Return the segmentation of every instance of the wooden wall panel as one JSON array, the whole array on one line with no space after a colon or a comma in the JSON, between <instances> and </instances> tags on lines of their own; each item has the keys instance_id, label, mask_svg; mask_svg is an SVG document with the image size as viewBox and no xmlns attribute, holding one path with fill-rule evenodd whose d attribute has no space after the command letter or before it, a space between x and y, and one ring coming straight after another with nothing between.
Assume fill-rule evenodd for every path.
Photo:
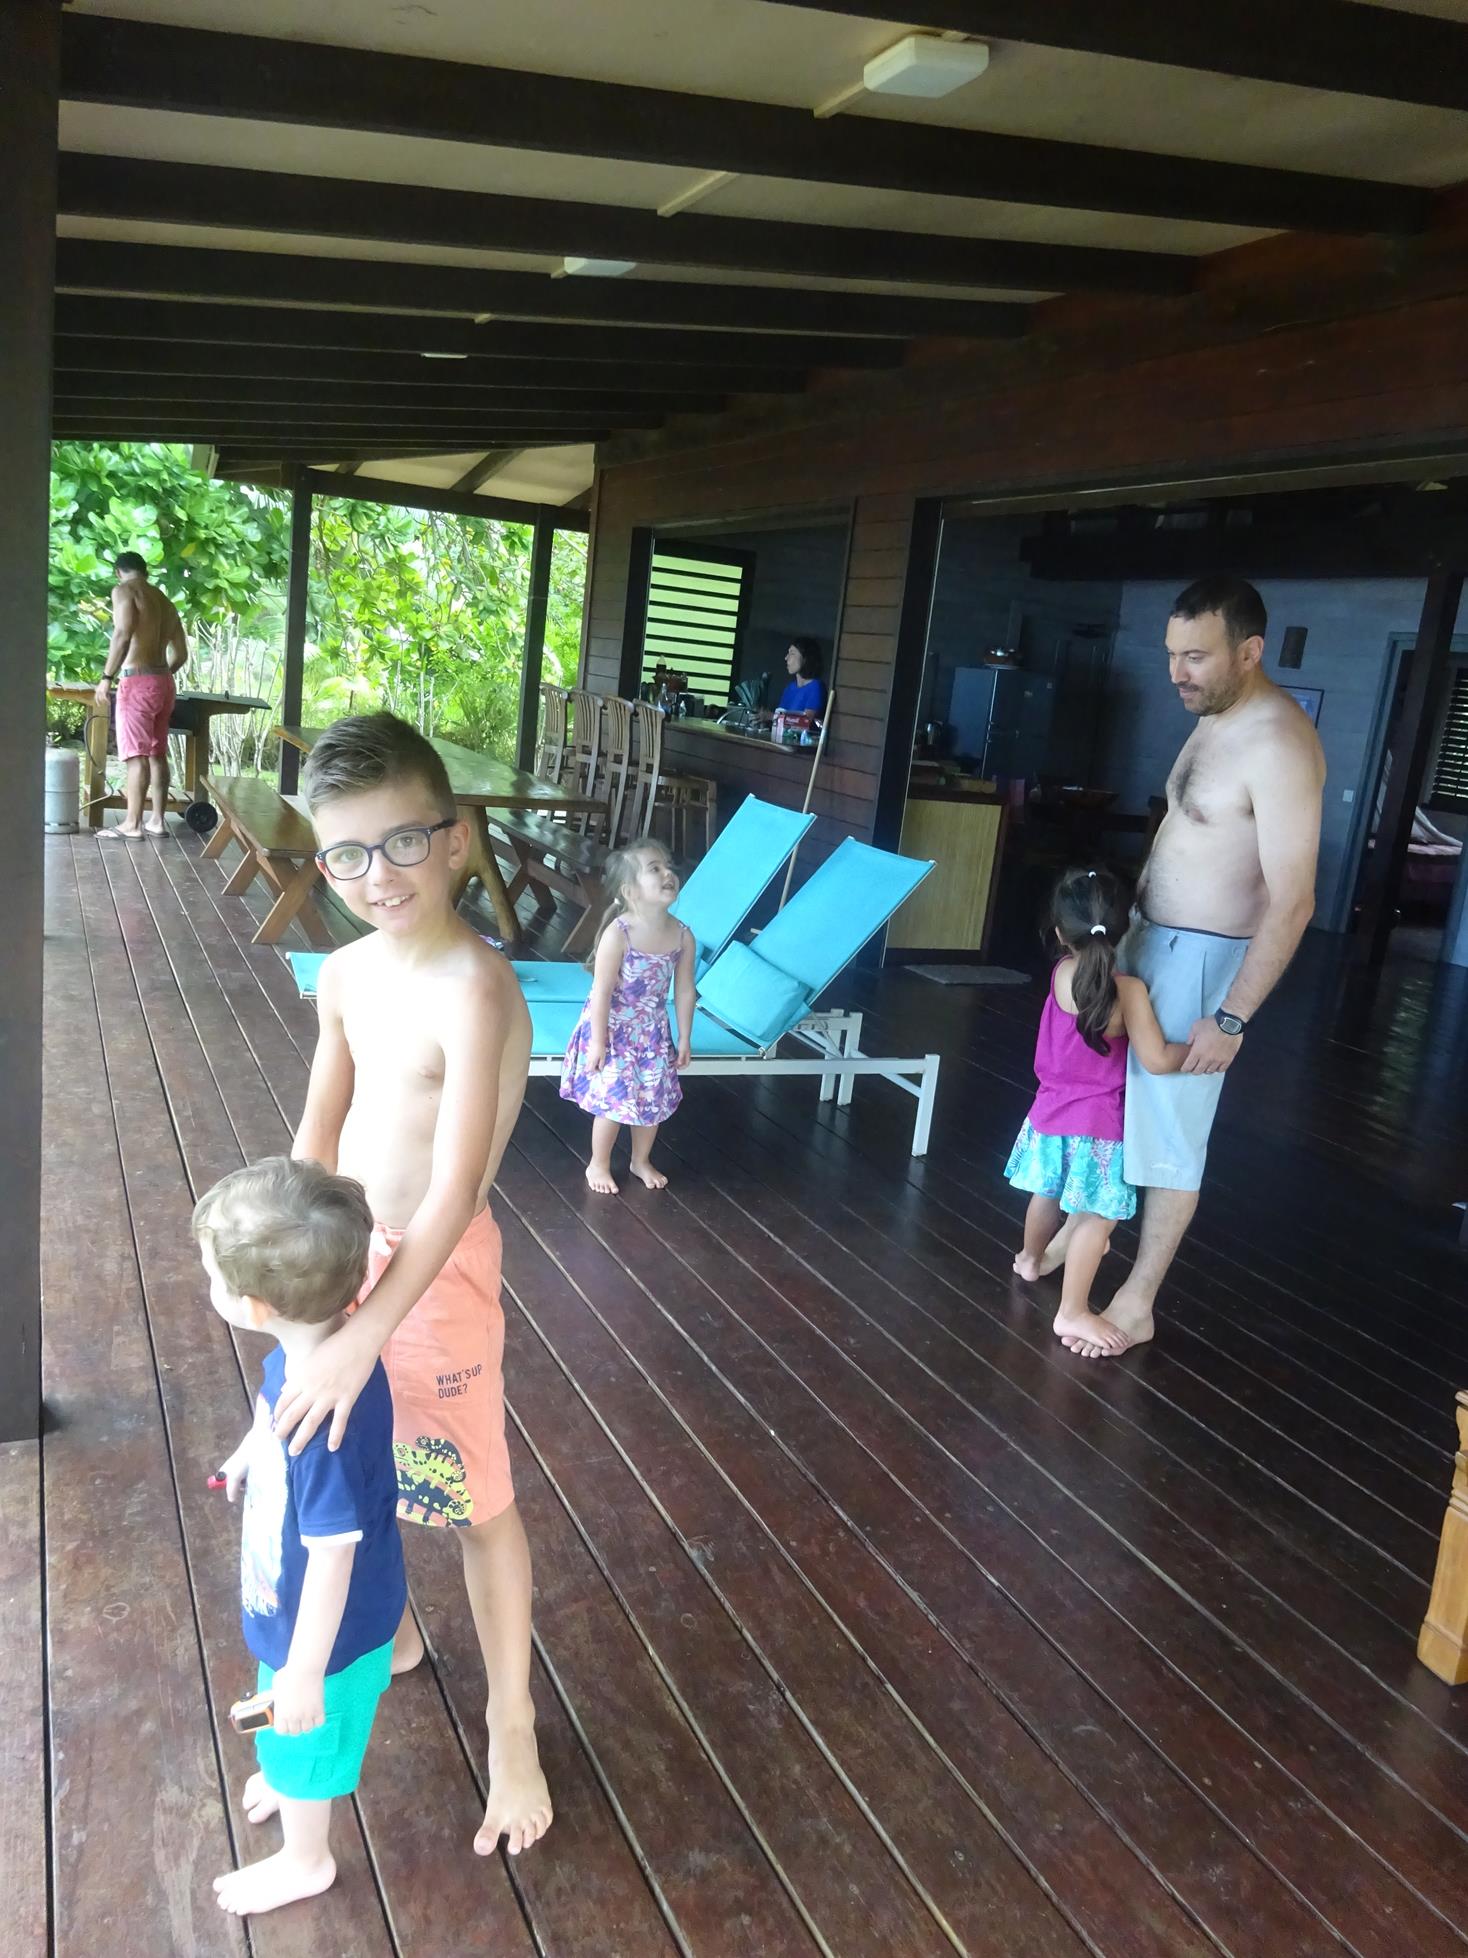
<instances>
[{"instance_id":1,"label":"wooden wall panel","mask_svg":"<svg viewBox=\"0 0 1468 1958\"><path fill-rule=\"evenodd\" d=\"M1326 460L1468 448L1468 197L1444 200L1439 227L1407 248L1381 240L1270 239L1207 263L1198 293L1178 300L1063 299L1041 309L1042 330L1003 348L921 348L902 370L835 382L777 404L757 423L749 415L610 447L598 472L597 543L586 666L590 685L617 684L628 547L634 525L855 501L835 682L839 696L829 758L848 780L874 780L881 759L914 502L921 496L996 496L1310 466Z\"/></svg>"}]
</instances>

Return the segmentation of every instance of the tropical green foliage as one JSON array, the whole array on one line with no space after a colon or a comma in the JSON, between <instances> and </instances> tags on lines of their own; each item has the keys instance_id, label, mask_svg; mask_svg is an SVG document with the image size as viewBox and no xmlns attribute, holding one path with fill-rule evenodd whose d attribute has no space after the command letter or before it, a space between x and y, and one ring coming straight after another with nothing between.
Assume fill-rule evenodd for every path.
<instances>
[{"instance_id":1,"label":"tropical green foliage","mask_svg":"<svg viewBox=\"0 0 1468 1958\"><path fill-rule=\"evenodd\" d=\"M111 626L112 561L120 551L139 551L193 633L229 622L248 627L276 605L288 563L288 522L285 500L277 495L203 477L190 469L187 450L178 446L113 446L65 442L53 446L51 486L49 664L58 679L95 677Z\"/></svg>"},{"instance_id":2,"label":"tropical green foliage","mask_svg":"<svg viewBox=\"0 0 1468 1958\"><path fill-rule=\"evenodd\" d=\"M333 498L316 500L313 511L304 716L310 724L381 706L474 748L509 754L513 748L528 591L531 535L528 527ZM49 657L54 678L92 679L100 670L110 628L111 566L118 551L136 550L177 606L193 647L189 683L279 702L289 521L285 496L197 476L181 446L62 444L53 449ZM584 536L560 532L553 557L543 670L548 679L569 680L577 662L586 557ZM270 760L272 713L215 723L224 767L262 767Z\"/></svg>"}]
</instances>

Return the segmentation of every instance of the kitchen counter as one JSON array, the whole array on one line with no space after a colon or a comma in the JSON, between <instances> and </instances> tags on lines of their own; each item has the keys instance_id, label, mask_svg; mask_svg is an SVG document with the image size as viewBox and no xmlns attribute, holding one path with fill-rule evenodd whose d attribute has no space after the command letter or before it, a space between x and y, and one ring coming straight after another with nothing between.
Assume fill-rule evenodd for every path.
<instances>
[{"instance_id":1,"label":"kitchen counter","mask_svg":"<svg viewBox=\"0 0 1468 1958\"><path fill-rule=\"evenodd\" d=\"M680 717L666 721L665 739L674 733L709 739L719 744L754 749L773 755L788 755L809 760L815 753L814 744L809 748L791 747L775 742L770 737L743 733L721 726L716 722L705 719Z\"/></svg>"}]
</instances>

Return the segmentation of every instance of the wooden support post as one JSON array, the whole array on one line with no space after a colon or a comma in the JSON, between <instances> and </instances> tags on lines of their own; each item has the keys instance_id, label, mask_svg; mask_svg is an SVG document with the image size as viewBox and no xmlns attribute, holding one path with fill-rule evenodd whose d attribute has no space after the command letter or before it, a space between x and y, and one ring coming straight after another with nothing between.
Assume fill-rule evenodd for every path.
<instances>
[{"instance_id":1,"label":"wooden support post","mask_svg":"<svg viewBox=\"0 0 1468 1958\"><path fill-rule=\"evenodd\" d=\"M1419 1637L1418 1656L1422 1663L1452 1686L1468 1682L1468 1392L1457 1393L1457 1419L1460 1442L1450 1500L1443 1527L1431 1597Z\"/></svg>"},{"instance_id":2,"label":"wooden support post","mask_svg":"<svg viewBox=\"0 0 1468 1958\"><path fill-rule=\"evenodd\" d=\"M1384 959L1395 917L1395 899L1403 873L1414 816L1421 794L1432 738L1435 708L1448 673L1452 638L1464 582L1463 571L1435 572L1427 581L1422 613L1400 709L1386 736L1392 762L1381 817L1362 881L1358 921L1358 943L1366 961L1377 965Z\"/></svg>"},{"instance_id":3,"label":"wooden support post","mask_svg":"<svg viewBox=\"0 0 1468 1958\"><path fill-rule=\"evenodd\" d=\"M0 117L0 183L0 260L8 269L0 288L0 601L0 767L14 815L5 861L5 928L0 944L0 1269L0 1441L35 1438L41 1425L40 1286L41 1089L44 837L42 826L46 697L47 591L51 376L61 10L54 0L12 0L0 9L0 72L6 76L5 108Z\"/></svg>"},{"instance_id":4,"label":"wooden support post","mask_svg":"<svg viewBox=\"0 0 1468 1958\"><path fill-rule=\"evenodd\" d=\"M517 740L517 766L530 771L534 764L541 675L555 529L553 521L546 515L538 515L534 522L528 599L521 680Z\"/></svg>"},{"instance_id":5,"label":"wooden support post","mask_svg":"<svg viewBox=\"0 0 1468 1958\"><path fill-rule=\"evenodd\" d=\"M312 497L304 469L294 469L291 476L292 499L281 717L285 726L298 726L301 722L311 526ZM280 748L279 784L282 795L291 795L298 789L300 756L294 744L282 742Z\"/></svg>"}]
</instances>

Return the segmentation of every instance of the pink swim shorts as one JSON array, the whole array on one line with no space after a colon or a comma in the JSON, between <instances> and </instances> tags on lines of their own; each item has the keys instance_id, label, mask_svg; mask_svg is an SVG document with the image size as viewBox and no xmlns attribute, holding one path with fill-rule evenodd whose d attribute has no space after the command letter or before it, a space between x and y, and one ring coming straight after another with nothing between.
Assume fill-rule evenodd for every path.
<instances>
[{"instance_id":1,"label":"pink swim shorts","mask_svg":"<svg viewBox=\"0 0 1468 1958\"><path fill-rule=\"evenodd\" d=\"M123 758L161 758L166 755L168 731L176 699L176 689L172 675L165 673L140 672L123 675L119 682L116 708L118 753Z\"/></svg>"}]
</instances>

